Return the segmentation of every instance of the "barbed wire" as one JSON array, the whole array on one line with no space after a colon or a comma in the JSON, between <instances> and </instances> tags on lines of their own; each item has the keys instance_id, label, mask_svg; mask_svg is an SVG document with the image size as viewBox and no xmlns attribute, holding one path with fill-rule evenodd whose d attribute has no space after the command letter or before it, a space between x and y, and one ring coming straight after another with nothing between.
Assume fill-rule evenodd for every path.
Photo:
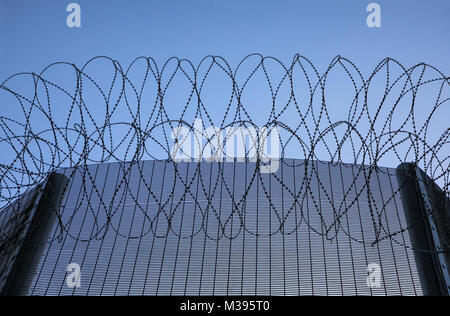
<instances>
[{"instance_id":1,"label":"barbed wire","mask_svg":"<svg viewBox=\"0 0 450 316\"><path fill-rule=\"evenodd\" d=\"M70 178L81 177L82 197L69 218L63 219L61 209L57 215L61 233L77 240L85 241L103 238L110 229L124 238L140 238L150 233L162 238L171 233L181 237L191 237L201 232L211 239L234 238L243 230L254 235L292 234L302 225L332 241L340 230L357 242L367 242L372 245L386 238L403 243L395 237L411 227L402 225L396 232L391 230L382 222L389 203L399 195L400 186L380 204L372 182L377 173L393 174L383 166L395 167L406 161L420 167L442 189L444 196L449 197L449 90L450 78L431 65L422 63L407 68L395 59L387 58L380 61L367 77L348 58L336 56L322 73L308 58L296 54L290 63L253 53L245 58L234 68L221 56L206 56L197 66L187 59L171 58L160 65L152 58L139 57L125 69L114 59L104 56L94 57L81 67L65 62L52 63L39 73L19 73L9 77L0 86L0 99L4 110L0 118L0 148L4 154L0 166L0 200L3 205L8 205L46 179L49 174L62 168L69 168ZM220 129L263 128L279 130L280 164L287 167L304 166L304 172L300 187L294 188L285 182L276 171L268 176L288 193L293 204L280 210L259 167L264 163L258 156L254 162L254 169L241 195L234 194L232 185L225 180L223 162L217 162L218 171L214 179L205 180L201 168L206 162L188 156L195 166L195 172L189 178L178 170L178 162L172 159L173 139L171 132L182 126L194 133L199 133L195 123L200 118L203 131L207 125L216 126ZM268 206L275 216L276 228L263 234L246 227L243 205L248 204L249 192L256 183L260 185ZM340 201L334 201L314 162L322 162L351 164L356 170ZM172 191L162 200L151 188L139 162L144 160L164 160L171 164L175 175L172 183L164 184ZM374 230L373 238L364 241L356 237L342 224L342 220L364 195ZM148 223L146 231L134 236L122 232L112 222L125 200L125 195L131 198ZM89 165L107 162L119 162L121 176L111 197L104 198ZM173 228L172 221L186 199L192 200L201 214L203 223L188 236L182 236ZM85 239L70 232L70 226L77 213L86 207L93 218L95 231ZM140 203L129 183L132 168L138 168L141 181L156 207L151 209ZM231 214L224 219L213 202L219 186L223 186L232 208ZM302 212L307 199L320 218L321 227L315 227ZM220 232L213 235L204 227L207 216L216 217ZM206 204L199 202L193 190L193 182L198 178ZM235 215L242 225L230 235L225 229ZM288 229L286 223L298 207L300 213L298 222ZM332 222L326 222L321 199L332 209ZM154 225L162 218L167 222L167 231L160 235ZM217 142L217 137L204 134L203 150L210 144ZM175 194L176 182L184 187L183 194ZM102 221L96 212L101 208L105 214ZM246 149L244 158L247 163L251 149ZM320 199L316 196L317 186L323 194ZM176 202L169 204L170 198L176 198Z\"/></svg>"}]
</instances>

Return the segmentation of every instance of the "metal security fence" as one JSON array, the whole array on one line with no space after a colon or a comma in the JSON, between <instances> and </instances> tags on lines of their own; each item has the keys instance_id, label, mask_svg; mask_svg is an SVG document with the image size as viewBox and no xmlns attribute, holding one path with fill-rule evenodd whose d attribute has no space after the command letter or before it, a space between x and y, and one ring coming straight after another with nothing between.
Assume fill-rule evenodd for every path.
<instances>
[{"instance_id":1,"label":"metal security fence","mask_svg":"<svg viewBox=\"0 0 450 316\"><path fill-rule=\"evenodd\" d=\"M405 209L394 169L380 168L373 172L370 195L360 166L285 159L277 173L255 176L256 162L196 163L176 163L165 161L145 161L133 164L115 163L92 165L84 168L60 170L61 174L71 178L59 207L51 210L55 215L38 224L47 234L34 244L28 241L28 260L21 260L22 269L8 294L49 295L440 295L442 290L432 256L434 249L415 243L415 239L426 242L427 234L415 231L418 224L408 221L408 212L419 211ZM70 286L71 264L79 267L79 286ZM369 270L372 265L380 269L379 282L371 284ZM83 182L87 172L93 181L90 185ZM314 175L306 185L306 175Z\"/></svg>"},{"instance_id":2,"label":"metal security fence","mask_svg":"<svg viewBox=\"0 0 450 316\"><path fill-rule=\"evenodd\" d=\"M173 58L160 65L150 58L138 58L126 69L108 57L95 57L82 67L67 63L54 63L39 73L16 73L0 85L0 103L8 105L0 120L0 147L4 153L0 167L0 194L4 207L0 214L3 222L0 241L2 294L62 295L79 294L106 295L124 294L175 295L403 295L448 294L448 140L450 129L438 120L448 114L449 78L430 65L420 64L407 68L390 57L380 62L366 79L352 62L338 55L322 73L306 58L297 54L290 64L256 54L247 57L234 68L223 58L209 55L196 66L188 60ZM193 135L191 146L185 146L180 160L174 159L173 151L186 137L178 135L180 130ZM242 146L242 157L233 157L221 151L230 140ZM276 129L278 152L266 144L263 131ZM20 202L33 195L31 208ZM270 158L255 154L270 151ZM276 169L263 169L275 161Z\"/></svg>"}]
</instances>

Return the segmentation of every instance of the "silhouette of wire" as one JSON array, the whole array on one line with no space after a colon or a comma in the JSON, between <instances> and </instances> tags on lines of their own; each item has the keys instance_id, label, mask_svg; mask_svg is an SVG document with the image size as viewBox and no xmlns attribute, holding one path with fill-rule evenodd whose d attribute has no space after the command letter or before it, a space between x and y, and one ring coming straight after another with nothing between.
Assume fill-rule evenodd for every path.
<instances>
[{"instance_id":1,"label":"silhouette of wire","mask_svg":"<svg viewBox=\"0 0 450 316\"><path fill-rule=\"evenodd\" d=\"M356 241L363 242L344 229L341 220L363 195L367 201L375 234L369 242L373 245L381 240L394 237L410 228L406 225L394 233L386 228L382 220L386 207L399 193L400 188L381 205L375 198L372 180L378 172L388 172L379 166L389 162L394 167L403 162L411 162L423 169L433 181L439 183L445 195L449 196L450 127L438 130L447 124L450 78L433 66L422 63L407 68L393 58L387 58L378 63L367 78L352 61L340 56L335 57L324 72L320 72L308 58L296 54L289 64L272 57L253 54L246 57L234 68L221 56L206 56L197 66L187 59L171 58L160 66L153 58L142 57L135 59L126 70L117 61L105 56L94 57L80 68L73 64L62 62L52 63L40 73L20 73L7 78L0 86L4 114L0 116L0 147L5 154L0 167L0 199L3 205L10 204L26 191L44 181L49 174L62 168L71 168L71 176L82 175L83 206L88 208L95 223L96 231L87 239L71 234L68 226L82 205L76 205L72 216L66 222L58 212L61 233L81 240L101 239L111 229L124 238L139 238L149 233L159 236L153 223L163 216L168 222L168 233L179 234L169 224L185 199L192 200L205 218L208 214L217 218L222 234L208 238L235 238L225 233L225 229L233 214L238 213L243 229L252 234L257 234L246 227L245 218L239 210L246 201L250 188L258 181L277 222L277 228L266 234L291 233L303 224L332 241L340 230ZM267 189L267 182L260 171L261 159L256 159L254 172L242 195L234 195L230 184L225 181L221 161L211 189L201 180L201 190L208 200L206 206L198 202L191 190L196 176L202 179L202 162L195 162L195 174L187 180L177 170L177 163L171 157L173 143L170 132L181 126L196 133L194 119L202 119L204 129L211 124L223 130L227 128L276 128L280 130L280 162L286 167L295 162L287 157L303 159L296 162L306 165L302 183L295 191L286 185L276 172L270 175L273 181L288 191L293 203L281 213ZM174 189L163 201L153 192L142 174L140 178L158 211L153 212L139 203L128 182L132 167L141 160L167 160L173 165L178 183L182 183L185 189L174 205L169 205L170 198L174 196L175 183L165 185ZM312 161L353 164L356 168L355 178L344 194L342 201L333 201ZM133 236L122 233L111 223L124 199L124 192L128 192L149 223L148 229L140 235ZM312 226L303 213L297 226L291 231L284 228L295 207L301 209L306 199L310 199L318 215L323 218L323 211L312 187L313 181L325 193L322 197L332 209L334 219L331 224L322 219L322 230ZM105 200L95 182L95 177L88 165L119 161L122 175L111 198ZM219 216L212 200L219 184L224 185L234 213L224 220ZM246 94L255 81L269 97L264 111L248 103ZM221 93L219 99L226 106L218 107L206 101L205 91L209 85ZM350 101L335 107L339 100L329 98L329 93L336 97L344 84L343 98ZM176 95L185 95L183 106L170 100ZM102 223L97 215L98 204L107 215ZM55 80L48 79L59 70L64 73ZM417 101L423 94L427 95L427 105ZM215 138L204 134L207 143L213 143ZM207 232L203 226L192 233ZM363 184L356 181L361 177L365 180ZM223 79L216 81L218 74ZM337 78L339 84L332 83Z\"/></svg>"}]
</instances>

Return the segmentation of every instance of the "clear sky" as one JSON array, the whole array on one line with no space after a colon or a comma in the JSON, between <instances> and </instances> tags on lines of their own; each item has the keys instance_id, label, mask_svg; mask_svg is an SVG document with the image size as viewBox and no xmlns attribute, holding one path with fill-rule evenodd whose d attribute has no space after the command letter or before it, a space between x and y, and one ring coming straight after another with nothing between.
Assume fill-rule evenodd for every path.
<instances>
[{"instance_id":1,"label":"clear sky","mask_svg":"<svg viewBox=\"0 0 450 316\"><path fill-rule=\"evenodd\" d=\"M126 68L137 56L151 56L160 64L172 56L190 59L195 64L209 54L223 56L235 67L240 60L252 52L274 56L289 64L296 52L309 58L322 73L336 54L352 60L367 77L375 66L385 57L395 58L407 67L423 62L434 65L446 74L450 74L450 0L308 0L179 0L145 1L85 0L70 1L60 0L0 0L0 82L16 72L40 72L45 66L56 61L65 61L81 65L94 56L105 55L117 60ZM81 8L81 28L69 28L66 24L66 6L71 2L77 2ZM370 2L377 2L381 8L381 27L369 28L366 24L367 13L366 8ZM331 101L338 103L344 93L339 80L330 85L330 96L337 96ZM435 136L448 128L449 113L448 109L437 122L438 131ZM339 104L328 104L339 115ZM255 111L263 112L255 105L263 103L258 100L252 105ZM215 100L222 98L221 92L216 87ZM425 98L423 108L426 114L429 99ZM59 81L74 80L59 76ZM111 80L106 73L102 80ZM436 95L436 90L427 94L431 96Z\"/></svg>"},{"instance_id":2,"label":"clear sky","mask_svg":"<svg viewBox=\"0 0 450 316\"><path fill-rule=\"evenodd\" d=\"M206 55L213 54L221 55L232 61L238 61L249 53L258 52L265 55L272 55L284 60L291 59L296 52L308 56L316 64L326 66L335 55L345 56L361 67L373 68L379 60L388 56L393 57L408 65L424 62L432 63L445 72L450 73L450 0L319 0L311 1L289 0L176 0L154 1L79 0L75 1L57 0L0 0L0 76L3 80L9 74L21 71L39 71L44 66L57 60L65 60L81 64L94 55L106 55L126 64L139 55L150 56L162 61L172 56L188 58L196 62ZM66 23L66 7L72 1L81 5L82 19L82 28L67 28ZM369 28L366 24L366 5L375 1L381 6L382 28Z\"/></svg>"}]
</instances>

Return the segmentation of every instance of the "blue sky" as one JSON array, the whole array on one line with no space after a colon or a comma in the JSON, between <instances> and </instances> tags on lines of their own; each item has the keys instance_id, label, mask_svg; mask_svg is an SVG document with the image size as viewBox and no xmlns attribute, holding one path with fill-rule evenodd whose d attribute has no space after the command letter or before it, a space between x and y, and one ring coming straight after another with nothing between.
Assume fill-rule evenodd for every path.
<instances>
[{"instance_id":1,"label":"blue sky","mask_svg":"<svg viewBox=\"0 0 450 316\"><path fill-rule=\"evenodd\" d=\"M296 52L309 58L322 73L337 54L354 61L366 77L382 59L389 56L408 66L423 62L432 64L448 75L450 71L450 43L449 39L450 23L450 1L444 0L338 0L301 1L297 0L187 0L141 1L83 0L71 1L53 0L25 1L21 0L0 0L0 82L17 72L40 72L45 66L56 61L64 61L81 65L94 56L103 55L116 59L126 68L137 56L151 56L160 64L172 56L188 58L195 64L208 54L224 56L234 67L243 58L252 52L274 56L289 64ZM344 83L337 79L329 87L330 102L329 106L337 121L341 106L348 107L352 94L345 95ZM66 6L71 2L77 2L81 7L81 28L69 28L66 24ZM381 6L381 28L369 28L366 24L366 6L373 1ZM437 90L424 92L424 98L418 101L418 112L429 113L429 102ZM435 139L448 127L448 105L436 124ZM263 113L258 106L264 103L256 88L251 106L257 115ZM217 86L210 92L217 101L225 97ZM110 79L109 75L97 69L100 81L106 82ZM16 84L15 89L26 89L32 87L29 82ZM60 76L56 79L61 83L74 79ZM374 93L383 93L383 83L382 79L378 90ZM11 109L2 105L4 114ZM374 99L373 105L376 111L378 99ZM220 106L209 105L213 111ZM0 94L0 102L7 102ZM63 112L59 119L66 119Z\"/></svg>"},{"instance_id":2,"label":"blue sky","mask_svg":"<svg viewBox=\"0 0 450 316\"><path fill-rule=\"evenodd\" d=\"M272 55L282 59L290 59L296 52L308 56L316 64L325 66L334 56L339 54L353 60L357 65L371 69L378 61L387 56L393 57L409 65L424 61L435 65L446 73L450 73L450 43L448 39L450 28L450 0L378 0L382 11L382 28L370 28L366 26L368 0L311 1L285 0L278 1L270 0L182 0L148 1L81 0L75 1L53 0L25 1L21 0L0 0L0 55L0 72L2 79L9 74L21 71L38 71L47 64L59 60L81 63L96 55L108 55L126 64L139 55L152 56L161 61L172 56L184 57L196 61L209 54L221 55L232 61L238 61L249 53L258 52L265 55ZM66 27L66 6L71 2L79 2L82 12L82 27L78 29Z\"/></svg>"}]
</instances>

